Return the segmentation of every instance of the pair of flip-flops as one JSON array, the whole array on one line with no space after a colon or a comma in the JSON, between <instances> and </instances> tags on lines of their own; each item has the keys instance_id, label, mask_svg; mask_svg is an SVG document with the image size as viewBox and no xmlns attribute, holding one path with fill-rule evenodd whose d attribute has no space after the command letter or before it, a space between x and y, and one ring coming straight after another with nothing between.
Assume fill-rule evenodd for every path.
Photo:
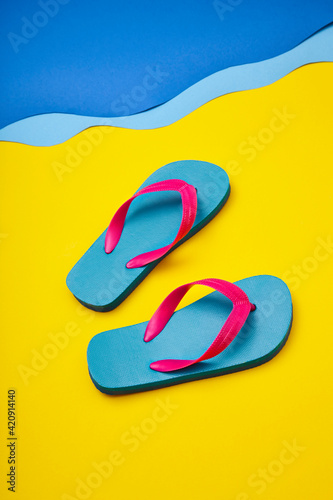
<instances>
[{"instance_id":1,"label":"pair of flip-flops","mask_svg":"<svg viewBox=\"0 0 333 500\"><path fill-rule=\"evenodd\" d=\"M105 393L116 394L135 392L228 373L260 365L274 356L286 342L292 324L292 302L288 286L276 277L266 275L248 278L232 284L219 279L206 279L183 285L169 294L148 322L101 333L92 338L88 347L88 365L91 378L98 389ZM109 226L71 270L67 278L67 285L76 298L86 307L99 311L108 311L118 306L165 256L208 223L221 209L230 194L229 180L225 171L216 165L198 161L179 161L164 166L153 173L132 197L118 209ZM186 292L195 284L205 285L217 290L179 311L174 312Z\"/></svg>"}]
</instances>

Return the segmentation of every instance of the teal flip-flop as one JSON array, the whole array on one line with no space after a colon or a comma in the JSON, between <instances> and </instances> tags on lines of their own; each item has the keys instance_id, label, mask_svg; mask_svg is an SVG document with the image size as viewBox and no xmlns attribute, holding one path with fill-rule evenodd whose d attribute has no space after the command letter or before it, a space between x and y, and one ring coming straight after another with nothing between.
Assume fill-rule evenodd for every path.
<instances>
[{"instance_id":1,"label":"teal flip-flop","mask_svg":"<svg viewBox=\"0 0 333 500\"><path fill-rule=\"evenodd\" d=\"M227 200L230 190L228 176L223 169L213 164L200 161L188 160L171 163L158 169L146 180L135 194L118 209L109 226L80 259L68 274L66 282L68 287L73 294L84 306L99 311L109 311L119 305L163 258L175 248L195 234L217 214ZM183 217L180 213L183 205Z\"/></svg>"},{"instance_id":2,"label":"teal flip-flop","mask_svg":"<svg viewBox=\"0 0 333 500\"><path fill-rule=\"evenodd\" d=\"M288 287L283 281L276 277L264 275L244 279L233 284L217 279L204 280L179 287L164 300L149 322L142 323L101 333L92 338L89 344L87 354L89 372L94 384L101 392L116 395L143 391L234 372L257 366L273 358L280 351L287 339L292 325L292 301ZM193 284L204 284L218 290L187 306L173 313L180 300Z\"/></svg>"}]
</instances>

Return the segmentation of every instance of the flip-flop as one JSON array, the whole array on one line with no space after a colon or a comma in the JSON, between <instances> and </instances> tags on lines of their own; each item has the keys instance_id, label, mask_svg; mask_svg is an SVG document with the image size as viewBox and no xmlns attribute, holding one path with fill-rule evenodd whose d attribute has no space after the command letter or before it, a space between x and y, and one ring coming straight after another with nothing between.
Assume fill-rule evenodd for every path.
<instances>
[{"instance_id":1,"label":"flip-flop","mask_svg":"<svg viewBox=\"0 0 333 500\"><path fill-rule=\"evenodd\" d=\"M148 322L104 332L93 337L89 344L87 353L89 372L95 386L102 392L110 394L123 394L143 391L239 371L260 365L274 357L284 345L290 332L292 321L292 302L288 287L281 279L272 276L264 275L244 279L233 284L219 279L207 279L190 283L175 289L162 303ZM194 284L206 285L218 291L212 293L178 311L174 312L181 299Z\"/></svg>"},{"instance_id":2,"label":"flip-flop","mask_svg":"<svg viewBox=\"0 0 333 500\"><path fill-rule=\"evenodd\" d=\"M109 311L119 305L166 255L205 226L219 211L227 200L230 190L228 176L223 169L213 164L200 161L188 160L171 163L158 169L146 180L135 194L118 209L109 226L81 258L67 276L67 286L73 294L84 306L99 311ZM183 204L183 214L181 218L181 204Z\"/></svg>"}]
</instances>

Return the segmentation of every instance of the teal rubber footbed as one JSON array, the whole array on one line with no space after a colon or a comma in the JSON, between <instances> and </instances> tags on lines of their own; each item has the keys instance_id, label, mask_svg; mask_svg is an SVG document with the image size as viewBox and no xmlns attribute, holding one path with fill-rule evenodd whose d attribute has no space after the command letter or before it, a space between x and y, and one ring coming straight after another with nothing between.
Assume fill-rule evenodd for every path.
<instances>
[{"instance_id":1,"label":"teal rubber footbed","mask_svg":"<svg viewBox=\"0 0 333 500\"><path fill-rule=\"evenodd\" d=\"M105 254L104 245L106 229L81 258L69 273L66 280L68 288L79 301L87 307L99 311L107 311L113 309L123 301L157 264L161 259L140 268L132 269L127 269L126 264L130 259L142 253L165 246L173 241L178 231L182 216L182 206L180 194L176 192L157 192L138 197L132 204L128 212L123 232L118 244L111 254ZM183 179L197 189L198 208L195 222L190 231L180 242L177 246L193 235L213 218L223 206L229 195L229 180L225 171L219 167L210 163L191 160L169 163L155 171L142 185L139 189L153 183L172 178ZM133 194L128 192L123 201L129 198Z\"/></svg>"},{"instance_id":2,"label":"teal rubber footbed","mask_svg":"<svg viewBox=\"0 0 333 500\"><path fill-rule=\"evenodd\" d=\"M161 333L148 344L143 340L147 322L100 333L90 340L87 354L89 373L96 387L102 392L112 394L122 394L142 391L225 374L257 366L269 360L277 354L287 340L292 321L292 304L290 292L286 284L277 277L263 275L244 279L235 283L248 295L250 301L256 305L256 310L251 312L245 324L236 338L221 354L207 361L201 362L184 369L168 373L162 373L152 370L149 366L151 362L166 358L189 359L196 359L207 349L217 335L232 309L232 302L216 291L174 313L169 322Z\"/></svg>"}]
</instances>

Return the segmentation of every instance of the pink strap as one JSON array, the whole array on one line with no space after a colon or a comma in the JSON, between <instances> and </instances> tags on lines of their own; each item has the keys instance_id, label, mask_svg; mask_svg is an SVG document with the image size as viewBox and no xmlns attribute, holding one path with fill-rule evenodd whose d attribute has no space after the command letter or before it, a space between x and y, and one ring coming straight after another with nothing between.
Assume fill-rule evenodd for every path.
<instances>
[{"instance_id":1,"label":"pink strap","mask_svg":"<svg viewBox=\"0 0 333 500\"><path fill-rule=\"evenodd\" d=\"M156 371L167 372L177 370L190 366L201 361L209 359L219 354L232 342L243 326L250 312L255 310L256 306L251 304L247 296L244 291L234 284L220 279L204 279L180 286L168 295L161 304L153 315L147 326L144 339L147 342L156 337L163 329L168 322L184 295L196 284L206 285L215 289L223 294L233 302L233 308L231 312L219 333L213 342L203 355L194 360L165 359L151 363L149 367Z\"/></svg>"},{"instance_id":2,"label":"pink strap","mask_svg":"<svg viewBox=\"0 0 333 500\"><path fill-rule=\"evenodd\" d=\"M130 260L126 265L127 268L135 268L144 266L158 259L163 256L178 242L189 232L195 221L197 209L197 201L196 188L180 179L171 179L152 184L140 190L120 207L115 214L112 219L107 230L105 240L105 253L111 253L118 243L123 229L128 210L133 200L139 196L144 194L161 191L178 191L181 196L183 207L182 221L176 237L172 243L162 248L142 254Z\"/></svg>"}]
</instances>

